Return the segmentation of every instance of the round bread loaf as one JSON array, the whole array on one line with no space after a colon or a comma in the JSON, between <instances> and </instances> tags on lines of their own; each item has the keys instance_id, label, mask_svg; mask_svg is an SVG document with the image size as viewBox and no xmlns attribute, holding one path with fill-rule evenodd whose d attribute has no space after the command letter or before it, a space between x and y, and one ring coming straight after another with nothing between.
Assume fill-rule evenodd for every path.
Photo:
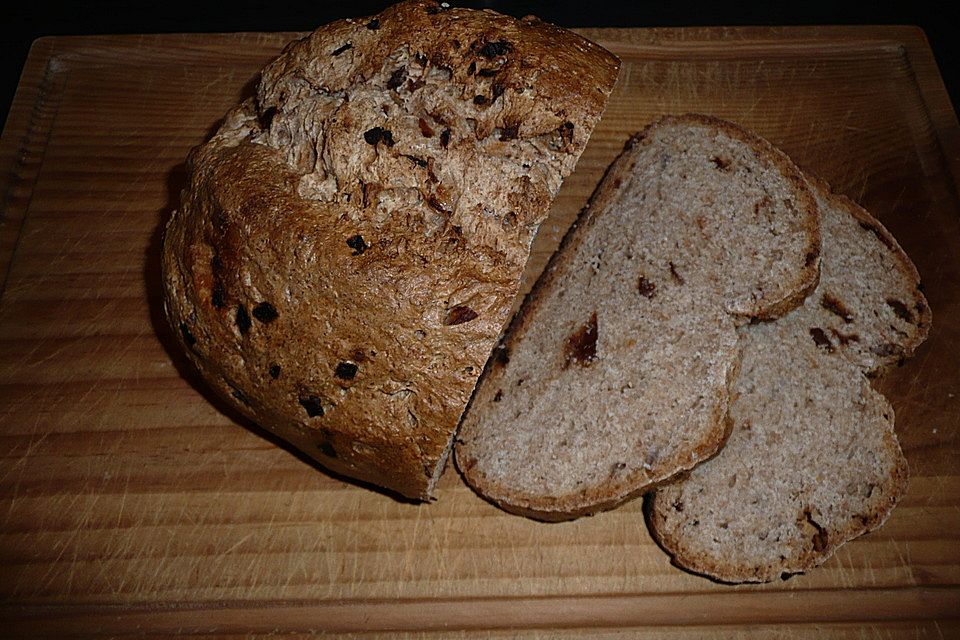
<instances>
[{"instance_id":1,"label":"round bread loaf","mask_svg":"<svg viewBox=\"0 0 960 640\"><path fill-rule=\"evenodd\" d=\"M188 355L207 383L240 412L338 473L380 485L411 498L427 499L441 473L456 426L510 310L534 235L564 177L572 171L615 83L620 63L610 52L576 35L532 18L521 19L416 0L398 4L373 17L332 23L293 43L263 71L255 96L230 112L213 138L190 154L188 184L165 232L163 259L167 315Z\"/></svg>"}]
</instances>

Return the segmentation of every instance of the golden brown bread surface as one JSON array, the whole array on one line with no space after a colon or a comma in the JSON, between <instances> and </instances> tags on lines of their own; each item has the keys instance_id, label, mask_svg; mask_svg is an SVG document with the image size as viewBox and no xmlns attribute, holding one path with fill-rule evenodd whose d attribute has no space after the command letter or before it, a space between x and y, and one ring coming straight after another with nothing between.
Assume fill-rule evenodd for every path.
<instances>
[{"instance_id":1,"label":"golden brown bread surface","mask_svg":"<svg viewBox=\"0 0 960 640\"><path fill-rule=\"evenodd\" d=\"M610 53L576 35L530 18L518 20L491 12L446 8L433 2L414 1L398 4L373 17L335 22L292 44L264 70L255 96L228 114L218 134L189 156L189 183L166 229L163 259L168 319L206 382L239 411L338 473L381 485L408 497L427 498L442 471L451 436L510 309L535 232L565 176L572 171L615 83L620 62Z\"/></svg>"}]
</instances>

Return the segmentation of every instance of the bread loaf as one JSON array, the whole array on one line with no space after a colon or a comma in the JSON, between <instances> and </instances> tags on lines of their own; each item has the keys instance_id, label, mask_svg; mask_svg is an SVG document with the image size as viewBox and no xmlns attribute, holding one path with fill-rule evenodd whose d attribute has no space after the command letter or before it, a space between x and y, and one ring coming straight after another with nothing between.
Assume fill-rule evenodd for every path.
<instances>
[{"instance_id":1,"label":"bread loaf","mask_svg":"<svg viewBox=\"0 0 960 640\"><path fill-rule=\"evenodd\" d=\"M692 115L662 118L633 139L613 165L519 312L498 354L488 366L459 433L455 458L466 480L477 492L507 510L543 520L561 520L615 506L713 455L727 436L728 387L740 362L736 327L754 318L776 317L800 303L816 283L820 241L817 203L794 164L767 142L727 122Z\"/></svg>"},{"instance_id":2,"label":"bread loaf","mask_svg":"<svg viewBox=\"0 0 960 640\"><path fill-rule=\"evenodd\" d=\"M372 17L334 22L291 44L262 73L255 96L230 112L214 137L189 155L189 182L166 229L163 257L167 318L205 381L237 410L336 472L380 485L410 498L427 499L440 476L456 425L511 308L534 235L564 177L572 171L616 81L619 63L612 54L579 36L531 18L518 20L487 11L448 8L446 4L411 0Z\"/></svg>"},{"instance_id":3,"label":"bread loaf","mask_svg":"<svg viewBox=\"0 0 960 640\"><path fill-rule=\"evenodd\" d=\"M681 567L728 582L761 582L809 569L829 558L839 545L881 525L907 487L907 465L894 434L894 410L882 395L872 389L864 374L873 375L910 354L926 338L931 314L919 286L917 271L889 233L864 210L816 182L823 219L823 256L819 286L801 307L777 321L740 327L744 353L740 373L734 382L730 415L734 429L724 449L713 459L693 469L687 478L659 488L648 506L651 532Z\"/></svg>"}]
</instances>

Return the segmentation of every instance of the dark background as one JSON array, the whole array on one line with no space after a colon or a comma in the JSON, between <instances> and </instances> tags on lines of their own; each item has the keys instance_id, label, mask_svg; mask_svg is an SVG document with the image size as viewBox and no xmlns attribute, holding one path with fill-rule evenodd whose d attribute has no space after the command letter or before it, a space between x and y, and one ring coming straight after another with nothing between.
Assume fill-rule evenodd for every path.
<instances>
[{"instance_id":1,"label":"dark background","mask_svg":"<svg viewBox=\"0 0 960 640\"><path fill-rule=\"evenodd\" d=\"M271 2L236 0L225 2L198 1L100 0L67 4L46 0L23 0L0 10L0 33L2 40L0 71L0 118L4 123L31 41L40 36L88 34L256 31L307 31L334 19L376 13L391 0L352 0ZM716 0L708 2L581 0L532 0L513 2L502 0L459 0L453 5L491 8L517 17L531 13L561 26L632 27L725 25L864 24L906 24L920 26L926 32L955 106L960 100L960 66L957 22L946 14L958 12L954 3L899 2L878 2L871 5L813 0L779 3L774 0Z\"/></svg>"}]
</instances>

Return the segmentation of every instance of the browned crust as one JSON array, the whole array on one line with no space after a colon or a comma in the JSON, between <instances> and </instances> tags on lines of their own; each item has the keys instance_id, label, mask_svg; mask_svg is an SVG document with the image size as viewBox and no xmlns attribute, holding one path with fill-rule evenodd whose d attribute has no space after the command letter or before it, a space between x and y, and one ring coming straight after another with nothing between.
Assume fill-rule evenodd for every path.
<instances>
[{"instance_id":1,"label":"browned crust","mask_svg":"<svg viewBox=\"0 0 960 640\"><path fill-rule=\"evenodd\" d=\"M880 527L887 520L893 509L906 492L909 474L907 462L893 432L891 418L891 428L884 439L887 448L896 461L896 465L883 491L878 491L878 497L864 520L850 520L846 527L829 530L825 547L819 551L809 548L797 549L797 554L780 563L754 564L738 564L718 562L715 558L689 550L683 545L683 536L672 536L666 533L662 512L667 511L669 499L659 491L652 493L645 509L645 515L650 533L659 546L672 557L672 563L679 568L724 583L764 583L805 572L827 561L843 544Z\"/></svg>"},{"instance_id":2,"label":"browned crust","mask_svg":"<svg viewBox=\"0 0 960 640\"><path fill-rule=\"evenodd\" d=\"M802 175L789 158L765 140L732 123L702 114L687 114L679 116L666 116L650 124L641 132L630 137L624 145L624 150L608 168L588 202L568 231L513 319L502 342L507 351L528 331L540 303L556 285L556 273L574 257L572 250L589 232L596 220L620 195L627 185L636 160L631 150L643 142L654 127L674 125L697 124L722 131L731 137L746 144L761 157L768 158L788 179L798 195L801 210L807 212L808 251L817 256L802 268L798 275L797 292L764 308L755 309L756 317L765 319L775 312L783 313L797 306L816 285L819 274L820 230L818 206ZM618 481L558 498L551 498L517 492L481 475L474 459L466 459L461 446L454 447L456 464L468 485L481 496L509 512L543 521L564 521L611 509L639 496L716 454L729 435L731 426L726 417L729 388L739 364L739 356L731 363L726 388L717 390L717 410L710 435L693 449L694 461L676 461L674 472L665 477L651 478L639 470ZM488 363L471 403L486 402L502 369L493 357Z\"/></svg>"},{"instance_id":3,"label":"browned crust","mask_svg":"<svg viewBox=\"0 0 960 640\"><path fill-rule=\"evenodd\" d=\"M370 221L351 222L342 215L344 205L306 200L297 193L298 174L278 151L242 137L261 131L257 119L283 108L284 92L270 90L292 77L317 92L335 92L368 80L400 46L440 67L450 66L451 83L466 90L467 58L502 64L496 79L505 93L531 85L538 92L516 133L517 138L536 136L565 123L576 123L566 154L579 157L615 83L620 63L615 56L580 36L532 18L518 20L489 11L446 8L436 2L413 0L395 5L377 16L334 22L291 44L263 72L258 96L270 96L265 102L249 101L229 114L220 134L190 154L188 184L181 209L172 216L165 233L163 259L167 317L184 350L206 381L229 405L332 470L417 499L427 499L439 476L459 419L516 294L529 247L513 237L505 253L462 241L455 226L428 238L409 231L379 234L380 250L358 251L344 242ZM428 314L428 308L458 285L479 287L490 304L447 321ZM443 336L433 349L412 350L406 344L419 327ZM550 200L534 211L517 208L519 220L534 229ZM280 316L263 321L251 316L253 307L267 301ZM501 127L514 113L506 109L487 125ZM339 363L347 363L344 376L333 372ZM286 292L289 285L304 289L295 296ZM499 265L479 272L477 263ZM359 373L350 373L350 364L359 364ZM282 373L272 379L275 364Z\"/></svg>"},{"instance_id":4,"label":"browned crust","mask_svg":"<svg viewBox=\"0 0 960 640\"><path fill-rule=\"evenodd\" d=\"M726 401L715 413L712 421L718 428L711 433L710 439L705 441L694 450L695 458L693 462L682 460L678 456L672 465L664 465L676 469L671 475L657 479L646 478L646 483L636 488L637 477L643 475L636 473L616 485L610 485L592 492L587 491L562 498L551 504L541 497L518 493L513 490L506 490L498 483L484 479L483 492L470 485L483 498L510 513L545 522L561 522L592 515L618 507L682 476L699 464L712 458L719 453L732 432L733 422L729 417ZM728 389L736 374L728 372ZM457 458L458 467L466 477L466 473ZM739 357L736 366L729 371L739 368Z\"/></svg>"},{"instance_id":5,"label":"browned crust","mask_svg":"<svg viewBox=\"0 0 960 640\"><path fill-rule=\"evenodd\" d=\"M712 431L709 439L704 441L693 450L694 461L683 460L677 455L673 464L663 465L674 470L668 477L652 478L639 472L634 472L623 481L555 499L518 492L472 472L477 468L468 461L462 462L457 454L457 465L470 485L480 496L508 512L537 520L552 522L566 521L612 509L640 496L709 459L719 452L731 432L732 424L726 417L726 403L718 406L712 421L716 428ZM638 480L643 483L637 487Z\"/></svg>"}]
</instances>

